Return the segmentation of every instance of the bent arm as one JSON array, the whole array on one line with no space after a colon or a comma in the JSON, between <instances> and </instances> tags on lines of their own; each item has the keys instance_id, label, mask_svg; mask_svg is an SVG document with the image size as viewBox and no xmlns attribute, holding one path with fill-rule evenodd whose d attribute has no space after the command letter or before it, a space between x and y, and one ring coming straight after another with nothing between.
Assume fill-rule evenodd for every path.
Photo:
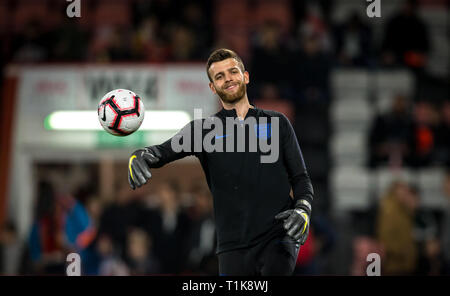
<instances>
[{"instance_id":1,"label":"bent arm","mask_svg":"<svg viewBox=\"0 0 450 296\"><path fill-rule=\"evenodd\" d=\"M306 200L311 206L313 199L314 193L312 184L306 168L303 156L294 131L292 126L288 119L283 114L280 119L280 124L282 136L282 146L285 166L286 166L289 179L294 195L294 201L297 205L297 201ZM311 212L311 208L305 207L305 210L309 213Z\"/></svg>"}]
</instances>

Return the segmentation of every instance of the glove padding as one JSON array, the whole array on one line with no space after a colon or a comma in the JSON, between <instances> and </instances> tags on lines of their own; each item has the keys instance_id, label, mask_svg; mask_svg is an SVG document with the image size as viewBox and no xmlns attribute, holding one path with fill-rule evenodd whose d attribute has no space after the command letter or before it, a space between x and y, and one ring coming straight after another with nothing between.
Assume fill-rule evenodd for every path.
<instances>
[{"instance_id":1,"label":"glove padding","mask_svg":"<svg viewBox=\"0 0 450 296\"><path fill-rule=\"evenodd\" d=\"M292 209L282 212L275 216L275 219L280 220L284 220L284 227L287 231L287 234L302 245L305 243L309 233L309 221L310 219L308 213L302 209L295 208L297 209Z\"/></svg>"},{"instance_id":2,"label":"glove padding","mask_svg":"<svg viewBox=\"0 0 450 296\"><path fill-rule=\"evenodd\" d=\"M133 190L147 183L147 182L151 177L150 168L159 161L158 157L154 156L154 154L146 148L140 149L136 151L130 156L128 168L128 181L130 185Z\"/></svg>"}]
</instances>

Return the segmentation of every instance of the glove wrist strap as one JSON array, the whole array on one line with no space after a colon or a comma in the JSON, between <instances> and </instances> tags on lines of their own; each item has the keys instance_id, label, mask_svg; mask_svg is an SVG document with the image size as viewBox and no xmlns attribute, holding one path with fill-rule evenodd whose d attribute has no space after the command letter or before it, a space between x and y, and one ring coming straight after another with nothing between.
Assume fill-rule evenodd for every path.
<instances>
[{"instance_id":1,"label":"glove wrist strap","mask_svg":"<svg viewBox=\"0 0 450 296\"><path fill-rule=\"evenodd\" d=\"M312 209L311 205L307 200L301 199L296 201L295 208L304 210L308 215L309 216L310 216Z\"/></svg>"}]
</instances>

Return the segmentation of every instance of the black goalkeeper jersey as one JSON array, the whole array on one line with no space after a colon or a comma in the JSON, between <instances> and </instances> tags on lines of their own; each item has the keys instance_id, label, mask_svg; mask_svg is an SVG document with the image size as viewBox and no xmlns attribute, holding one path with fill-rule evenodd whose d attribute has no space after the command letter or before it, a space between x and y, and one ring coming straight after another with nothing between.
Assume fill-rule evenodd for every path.
<instances>
[{"instance_id":1,"label":"black goalkeeper jersey","mask_svg":"<svg viewBox=\"0 0 450 296\"><path fill-rule=\"evenodd\" d=\"M208 185L213 197L217 239L217 253L230 250L252 246L271 236L285 233L282 222L274 219L277 214L292 207L296 200L305 199L311 204L313 199L313 189L295 133L288 119L282 113L254 108L250 108L243 123L235 125L231 133L229 129L225 129L227 119L236 119L236 109L229 110L223 109L209 118L193 120L173 137L162 144L148 147L160 160L153 168L160 167L172 161L191 155L196 156L202 165ZM261 157L271 153L257 147L256 151L250 147L250 129L254 128L256 137L264 139L268 143L277 138L272 136L275 132L273 118L278 118L279 125L278 158L273 162L267 163L261 162ZM223 145L223 152L199 150L200 143L204 140L209 140L214 144ZM195 136L195 128L201 128L206 120L220 120L223 124L223 130L214 130L214 123L208 128L204 128ZM244 152L238 152L236 140L239 130L245 128L246 143ZM172 141L179 143L189 142L191 148L181 151L173 148ZM226 142L230 137L234 137L234 152L227 148ZM244 124L250 117L254 117L258 124ZM289 195L292 187L293 198ZM266 118L266 123L261 118Z\"/></svg>"}]
</instances>

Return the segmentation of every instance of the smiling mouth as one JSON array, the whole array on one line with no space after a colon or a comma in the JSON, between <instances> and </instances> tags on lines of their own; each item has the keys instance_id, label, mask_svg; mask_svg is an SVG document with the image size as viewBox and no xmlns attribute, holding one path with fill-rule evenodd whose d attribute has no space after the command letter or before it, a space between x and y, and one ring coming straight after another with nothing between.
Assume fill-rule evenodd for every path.
<instances>
[{"instance_id":1,"label":"smiling mouth","mask_svg":"<svg viewBox=\"0 0 450 296\"><path fill-rule=\"evenodd\" d=\"M227 90L232 90L238 86L238 84L233 84L235 85L231 85L225 88Z\"/></svg>"}]
</instances>

